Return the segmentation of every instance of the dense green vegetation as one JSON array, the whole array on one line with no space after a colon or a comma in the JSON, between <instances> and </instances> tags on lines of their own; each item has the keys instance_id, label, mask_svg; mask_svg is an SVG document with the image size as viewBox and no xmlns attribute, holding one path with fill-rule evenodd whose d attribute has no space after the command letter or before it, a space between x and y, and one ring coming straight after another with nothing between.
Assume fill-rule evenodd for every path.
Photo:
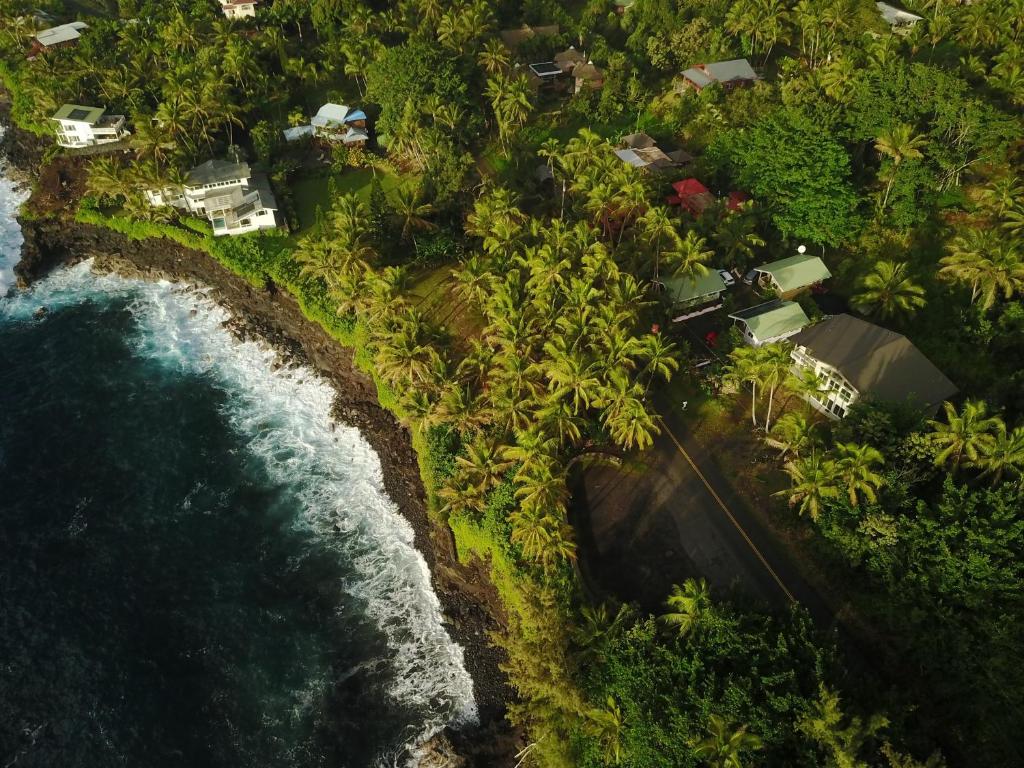
<instances>
[{"instance_id":1,"label":"dense green vegetation","mask_svg":"<svg viewBox=\"0 0 1024 768\"><path fill-rule=\"evenodd\" d=\"M212 0L110 0L77 45L24 59L39 8L66 22L80 5L2 0L2 77L18 125L45 136L49 114L66 101L127 113L134 130L131 158L92 158L78 218L137 238L164 237L209 253L257 287L271 281L296 295L305 312L355 350L388 406L411 428L435 517L452 528L462 556L487 559L509 623L494 640L508 650L510 679L520 696L508 715L528 736L523 763L547 766L914 766L963 765L1013 765L1022 762L1024 483L1024 183L1021 179L1024 6L1019 0L906 0L923 21L895 34L869 0L637 0L621 14L610 1L265 0L255 22L229 23ZM816 386L792 375L786 345L733 348L724 372L725 389L749 398L752 428L774 448L790 486L776 497L816 531L816 553L847 582L862 627L859 658L845 658L799 609L781 616L724 601L697 577L670 588L660 618L588 597L580 581L569 509L572 473L592 461L617 461L651 445L661 431L651 396L675 376L690 376L688 347L661 330L668 312L657 280L749 266L790 254L799 243L820 248L834 275L832 291L861 315L908 335L960 388L964 398L931 420L902 407L866 402L836 425L787 400ZM204 224L144 204L142 189L181 184L183 172L202 159L242 155L268 169L296 235L214 239ZM371 150L283 145L280 131L330 100L364 104L377 119ZM569 95L536 90L517 64L548 59L572 43L605 71L604 88ZM638 171L613 155L614 139L639 130L697 156L692 166L671 177ZM676 75L693 64L747 56L764 77L749 88L675 92ZM714 204L696 218L664 204L668 182L693 174L722 195L740 189L752 198L741 205ZM524 24L561 26L508 50L497 32Z\"/></svg>"}]
</instances>

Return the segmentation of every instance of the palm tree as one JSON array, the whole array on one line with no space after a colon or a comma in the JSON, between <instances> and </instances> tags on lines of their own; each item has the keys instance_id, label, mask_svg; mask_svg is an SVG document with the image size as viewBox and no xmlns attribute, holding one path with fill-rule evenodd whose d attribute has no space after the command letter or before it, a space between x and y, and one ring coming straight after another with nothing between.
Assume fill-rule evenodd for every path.
<instances>
[{"instance_id":1,"label":"palm tree","mask_svg":"<svg viewBox=\"0 0 1024 768\"><path fill-rule=\"evenodd\" d=\"M108 156L96 158L89 163L86 187L89 192L101 198L106 197L113 199L122 198L128 196L129 188L124 169L116 159Z\"/></svg>"},{"instance_id":2,"label":"palm tree","mask_svg":"<svg viewBox=\"0 0 1024 768\"><path fill-rule=\"evenodd\" d=\"M819 425L805 414L797 412L789 412L780 417L772 427L770 433L765 439L768 444L780 449L780 456L791 454L795 457L799 458L801 454L819 447L820 443Z\"/></svg>"},{"instance_id":3,"label":"palm tree","mask_svg":"<svg viewBox=\"0 0 1024 768\"><path fill-rule=\"evenodd\" d=\"M995 425L995 434L990 444L982 447L982 453L977 463L981 467L985 468L981 475L991 477L993 484L997 484L1003 479L1004 475L1020 478L1024 475L1024 427L1018 427L1009 432L1004 422L1000 421Z\"/></svg>"},{"instance_id":4,"label":"palm tree","mask_svg":"<svg viewBox=\"0 0 1024 768\"><path fill-rule=\"evenodd\" d=\"M713 610L709 587L704 578L697 579L689 578L684 581L683 586L674 585L670 594L666 601L666 606L671 610L667 613L662 615L658 618L668 625L677 627L679 636L684 637L694 632Z\"/></svg>"},{"instance_id":5,"label":"palm tree","mask_svg":"<svg viewBox=\"0 0 1024 768\"><path fill-rule=\"evenodd\" d=\"M725 264L731 267L745 267L755 255L755 248L764 247L765 241L755 231L756 222L751 209L752 204L748 201L742 205L741 210L727 213L720 222L713 238Z\"/></svg>"},{"instance_id":6,"label":"palm tree","mask_svg":"<svg viewBox=\"0 0 1024 768\"><path fill-rule=\"evenodd\" d=\"M653 445L654 436L661 433L654 416L640 399L634 396L628 396L607 409L602 413L602 420L616 444L627 450L638 449L642 450Z\"/></svg>"},{"instance_id":7,"label":"palm tree","mask_svg":"<svg viewBox=\"0 0 1024 768\"><path fill-rule=\"evenodd\" d=\"M706 239L698 235L694 230L689 230L683 239L679 241L677 247L666 253L666 260L671 268L673 276L689 279L700 277L708 272L707 262L713 257L714 253L706 247Z\"/></svg>"},{"instance_id":8,"label":"palm tree","mask_svg":"<svg viewBox=\"0 0 1024 768\"><path fill-rule=\"evenodd\" d=\"M621 735L623 724L623 720L620 707L612 696L608 696L605 708L594 708L587 711L587 728L596 739L603 745L605 764L619 765L622 757Z\"/></svg>"},{"instance_id":9,"label":"palm tree","mask_svg":"<svg viewBox=\"0 0 1024 768\"><path fill-rule=\"evenodd\" d=\"M862 277L858 284L858 291L851 300L852 306L865 315L874 315L882 319L898 315L909 315L926 305L925 290L909 276L909 265L905 262L880 261L875 263L871 271Z\"/></svg>"},{"instance_id":10,"label":"palm tree","mask_svg":"<svg viewBox=\"0 0 1024 768\"><path fill-rule=\"evenodd\" d=\"M523 508L534 508L552 512L560 513L564 512L569 495L564 474L557 466L554 461L548 461L543 467L524 475L516 481L520 484L515 493Z\"/></svg>"},{"instance_id":11,"label":"palm tree","mask_svg":"<svg viewBox=\"0 0 1024 768\"><path fill-rule=\"evenodd\" d=\"M530 475L542 474L552 464L557 451L557 442L537 426L533 425L524 430L517 431L515 438L516 442L514 446L507 446L503 451L502 455L505 460L519 465L516 475L517 482Z\"/></svg>"},{"instance_id":12,"label":"palm tree","mask_svg":"<svg viewBox=\"0 0 1024 768\"><path fill-rule=\"evenodd\" d=\"M528 81L522 76L510 78L500 74L487 79L486 94L490 101L498 126L500 139L507 153L509 141L515 129L524 124L533 107Z\"/></svg>"},{"instance_id":13,"label":"palm tree","mask_svg":"<svg viewBox=\"0 0 1024 768\"><path fill-rule=\"evenodd\" d=\"M661 256L665 245L678 246L680 239L673 219L664 206L651 206L638 220L644 235L652 247L655 255L654 268L654 280L658 281Z\"/></svg>"},{"instance_id":14,"label":"palm tree","mask_svg":"<svg viewBox=\"0 0 1024 768\"><path fill-rule=\"evenodd\" d=\"M764 345L756 349L755 356L762 380L761 385L769 390L769 398L765 423L765 431L769 431L775 390L791 377L790 373L793 363L790 353L790 346L785 343L774 343Z\"/></svg>"},{"instance_id":15,"label":"palm tree","mask_svg":"<svg viewBox=\"0 0 1024 768\"><path fill-rule=\"evenodd\" d=\"M437 229L437 225L426 218L436 212L435 206L430 203L422 202L422 187L400 186L396 189L395 198L392 202L397 220L400 225L400 238L401 242L407 242L411 234L416 231L431 231Z\"/></svg>"},{"instance_id":16,"label":"palm tree","mask_svg":"<svg viewBox=\"0 0 1024 768\"><path fill-rule=\"evenodd\" d=\"M900 167L905 160L924 157L921 149L927 145L927 140L923 137L914 134L913 126L903 123L899 123L883 133L876 139L875 148L880 154L889 157L892 161L892 168L888 175L888 179L879 210L884 210L890 193Z\"/></svg>"},{"instance_id":17,"label":"palm tree","mask_svg":"<svg viewBox=\"0 0 1024 768\"><path fill-rule=\"evenodd\" d=\"M981 189L978 194L978 201L983 210L994 218L1001 218L1005 212L1016 207L1024 197L1024 188L1018 176L1008 174L992 180Z\"/></svg>"},{"instance_id":18,"label":"palm tree","mask_svg":"<svg viewBox=\"0 0 1024 768\"><path fill-rule=\"evenodd\" d=\"M544 349L550 360L545 372L553 400L565 400L570 403L577 414L590 408L591 404L599 395L600 380L597 376L597 366L590 358L577 350L566 348L566 337L560 336L553 342L545 343Z\"/></svg>"},{"instance_id":19,"label":"palm tree","mask_svg":"<svg viewBox=\"0 0 1024 768\"><path fill-rule=\"evenodd\" d=\"M954 473L962 466L973 466L979 463L980 458L990 449L995 441L993 433L999 431L999 425L1003 422L997 416L988 416L987 405L982 401L967 401L959 413L949 401L943 404L946 417L945 423L931 419L928 423L931 428L930 439L937 449L935 460L936 465L950 465Z\"/></svg>"},{"instance_id":20,"label":"palm tree","mask_svg":"<svg viewBox=\"0 0 1024 768\"><path fill-rule=\"evenodd\" d=\"M661 376L666 383L670 381L672 376L679 369L678 350L672 342L666 340L662 333L644 335L640 342L640 354L646 361L644 369L648 376L645 392L649 391L651 384L657 376Z\"/></svg>"},{"instance_id":21,"label":"palm tree","mask_svg":"<svg viewBox=\"0 0 1024 768\"><path fill-rule=\"evenodd\" d=\"M478 485L486 492L500 483L504 474L511 467L511 462L503 458L500 449L495 443L478 440L466 445L466 455L456 457L456 465L458 469L465 477L468 482Z\"/></svg>"},{"instance_id":22,"label":"palm tree","mask_svg":"<svg viewBox=\"0 0 1024 768\"><path fill-rule=\"evenodd\" d=\"M953 239L949 247L949 254L940 260L939 274L947 279L970 285L972 290L971 303L981 300L982 309L986 310L991 308L999 295L1008 300L1024 290L1024 263L1013 243L999 237L997 232L991 229L970 231Z\"/></svg>"},{"instance_id":23,"label":"palm tree","mask_svg":"<svg viewBox=\"0 0 1024 768\"><path fill-rule=\"evenodd\" d=\"M863 70L856 62L852 56L842 54L822 69L820 81L826 94L840 104L851 102L851 95Z\"/></svg>"},{"instance_id":24,"label":"palm tree","mask_svg":"<svg viewBox=\"0 0 1024 768\"><path fill-rule=\"evenodd\" d=\"M836 453L835 468L841 480L845 485L851 505L858 506L861 495L872 503L877 501L876 491L883 483L883 477L874 472L874 467L883 463L883 456L878 450L870 446L851 443L836 443Z\"/></svg>"},{"instance_id":25,"label":"palm tree","mask_svg":"<svg viewBox=\"0 0 1024 768\"><path fill-rule=\"evenodd\" d=\"M748 732L748 725L735 726L716 714L711 714L707 726L708 736L694 745L694 752L697 757L704 760L710 768L743 768L741 753L748 751L755 751L763 748L763 740L758 736Z\"/></svg>"},{"instance_id":26,"label":"palm tree","mask_svg":"<svg viewBox=\"0 0 1024 768\"><path fill-rule=\"evenodd\" d=\"M791 507L797 507L800 514L808 514L812 520L817 520L820 514L822 502L827 499L839 497L841 491L840 480L835 462L827 460L813 451L808 457L787 462L783 467L791 481L791 489L778 492L774 495L788 495L788 502Z\"/></svg>"},{"instance_id":27,"label":"palm tree","mask_svg":"<svg viewBox=\"0 0 1024 768\"><path fill-rule=\"evenodd\" d=\"M494 75L507 70L511 61L509 52L500 39L496 37L487 40L477 57L478 62L488 75Z\"/></svg>"},{"instance_id":28,"label":"palm tree","mask_svg":"<svg viewBox=\"0 0 1024 768\"><path fill-rule=\"evenodd\" d=\"M752 424L757 426L756 413L756 407L758 387L764 383L765 378L761 360L755 347L741 346L731 351L729 355L730 360L726 367L725 374L723 380L734 385L738 388L745 384L750 384L752 388L751 408Z\"/></svg>"}]
</instances>

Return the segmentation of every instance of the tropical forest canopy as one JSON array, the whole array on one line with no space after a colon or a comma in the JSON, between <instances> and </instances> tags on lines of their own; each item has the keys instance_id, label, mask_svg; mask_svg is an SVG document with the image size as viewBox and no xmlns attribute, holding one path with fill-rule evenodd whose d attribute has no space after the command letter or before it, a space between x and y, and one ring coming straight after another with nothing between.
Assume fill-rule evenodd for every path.
<instances>
[{"instance_id":1,"label":"tropical forest canopy","mask_svg":"<svg viewBox=\"0 0 1024 768\"><path fill-rule=\"evenodd\" d=\"M269 172L292 233L243 238L206 247L258 286L271 280L296 294L305 310L354 346L388 405L414 434L434 514L452 528L462 554L485 557L508 616L498 636L517 695L508 717L526 733L525 763L546 766L1010 766L1024 763L1024 514L1024 179L1021 174L1024 89L1024 0L904 0L919 23L891 29L871 0L461 1L263 0L254 19L228 21L214 0L0 0L2 75L17 125L45 137L54 133L49 117L64 103L100 106L127 117L133 133L128 153L67 158L52 149L46 158L86 177L77 216L139 234L199 240L205 223L145 203L144 190L182 185L187 169L211 157L243 157ZM659 614L584 590L570 511L578 472L593 461L628 463L664 433L654 401L679 384L705 389L707 403L742 415L731 426L771 450L758 469L784 483L770 504L798 526L811 554L841 585L848 617L841 628L815 626L801 608L780 614L694 578L667 587ZM788 343L751 347L724 333L710 378L696 376L699 343L668 330L671 298L659 286L788 257L801 245L823 257L833 276L828 289L847 311L906 335L961 391L932 416L901 404L861 401L843 421L831 422L799 404L818 384L793 373ZM372 119L374 138L366 148L285 143L282 134L329 101L363 107ZM572 44L602 73L602 87L541 88L521 65L551 59ZM613 153L623 136L641 132L694 158L671 178L625 164ZM697 64L746 57L760 76L747 87L684 88L679 74ZM26 58L36 29L80 17L90 25L77 44ZM695 215L668 201L667 181L699 178L718 199ZM823 310L806 294L799 303L816 319ZM328 178L310 202L310 177Z\"/></svg>"}]
</instances>

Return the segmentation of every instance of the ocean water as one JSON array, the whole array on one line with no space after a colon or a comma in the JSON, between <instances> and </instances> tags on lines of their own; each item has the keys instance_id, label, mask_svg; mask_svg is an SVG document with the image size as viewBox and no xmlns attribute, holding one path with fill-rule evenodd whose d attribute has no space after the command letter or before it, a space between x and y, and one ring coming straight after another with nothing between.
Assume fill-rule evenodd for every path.
<instances>
[{"instance_id":1,"label":"ocean water","mask_svg":"<svg viewBox=\"0 0 1024 768\"><path fill-rule=\"evenodd\" d=\"M227 315L200 290L93 275L84 263L0 300L0 696L0 765L81 767L390 766L414 764L414 746L446 725L474 720L476 711L460 648L450 640L411 529L382 489L380 461L357 430L329 422L332 390L311 371L299 368L272 370L274 354L260 344L236 341L221 327ZM10 186L0 186L0 280L8 282L21 236L9 220L18 200Z\"/></svg>"}]
</instances>

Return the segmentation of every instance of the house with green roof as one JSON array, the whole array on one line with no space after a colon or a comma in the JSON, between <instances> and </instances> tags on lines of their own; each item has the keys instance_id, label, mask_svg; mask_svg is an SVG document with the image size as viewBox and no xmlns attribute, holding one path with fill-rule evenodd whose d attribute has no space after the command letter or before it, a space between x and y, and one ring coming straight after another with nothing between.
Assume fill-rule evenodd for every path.
<instances>
[{"instance_id":1,"label":"house with green roof","mask_svg":"<svg viewBox=\"0 0 1024 768\"><path fill-rule=\"evenodd\" d=\"M106 115L103 108L64 103L50 119L56 123L56 141L58 145L69 148L77 148L117 142L131 135L125 126L125 115Z\"/></svg>"},{"instance_id":2,"label":"house with green roof","mask_svg":"<svg viewBox=\"0 0 1024 768\"><path fill-rule=\"evenodd\" d=\"M741 331L745 342L754 347L783 340L799 332L811 322L798 303L777 299L728 315Z\"/></svg>"},{"instance_id":3,"label":"house with green roof","mask_svg":"<svg viewBox=\"0 0 1024 768\"><path fill-rule=\"evenodd\" d=\"M801 253L797 255L755 267L756 280L759 287L766 290L775 290L782 298L788 298L809 287L831 277L831 273L820 258Z\"/></svg>"},{"instance_id":4,"label":"house with green roof","mask_svg":"<svg viewBox=\"0 0 1024 768\"><path fill-rule=\"evenodd\" d=\"M673 321L678 322L722 308L721 297L727 286L721 276L716 270L710 270L703 275L694 278L680 277L672 277L663 281L666 294L672 304Z\"/></svg>"}]
</instances>

